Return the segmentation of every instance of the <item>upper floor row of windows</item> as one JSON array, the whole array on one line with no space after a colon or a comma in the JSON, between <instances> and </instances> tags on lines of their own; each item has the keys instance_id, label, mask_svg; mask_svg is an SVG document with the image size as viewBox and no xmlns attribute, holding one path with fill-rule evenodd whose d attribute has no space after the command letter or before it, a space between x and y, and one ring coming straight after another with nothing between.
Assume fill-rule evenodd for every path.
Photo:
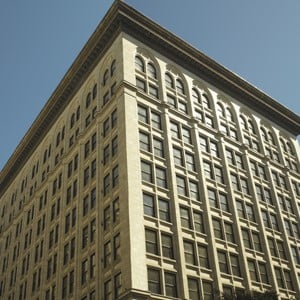
<instances>
[{"instance_id":1,"label":"upper floor row of windows","mask_svg":"<svg viewBox=\"0 0 300 300\"><path fill-rule=\"evenodd\" d=\"M168 68L165 74L161 74L163 80L159 80L159 67L150 59L139 54L135 56L136 84L137 88L142 91L157 99L161 99L169 104L170 109L174 109L183 114L193 117L203 123L206 127L215 128L219 127L220 131L233 140L239 140L240 138L237 129L239 127L245 144L256 151L261 152L260 146L258 140L261 136L261 141L267 149L268 154L270 158L276 160L277 154L276 148L281 149L286 158L296 159L296 151L289 137L285 136L284 134L280 134L278 140L276 134L273 130L271 125L264 124L265 122L258 122L251 113L243 108L237 113L236 107L228 100L221 96L217 96L215 100L209 90L201 84L195 83L190 91L183 75L176 71L172 71L172 67ZM161 86L164 82L164 96L160 95Z\"/></svg>"}]
</instances>

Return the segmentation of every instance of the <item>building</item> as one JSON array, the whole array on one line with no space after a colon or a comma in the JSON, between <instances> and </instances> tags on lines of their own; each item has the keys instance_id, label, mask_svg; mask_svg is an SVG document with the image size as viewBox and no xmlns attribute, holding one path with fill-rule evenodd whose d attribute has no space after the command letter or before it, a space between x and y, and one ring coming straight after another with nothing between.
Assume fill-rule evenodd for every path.
<instances>
[{"instance_id":1,"label":"building","mask_svg":"<svg viewBox=\"0 0 300 300\"><path fill-rule=\"evenodd\" d=\"M115 1L38 116L3 169L0 176L0 298L9 300L98 299L215 299L222 293L239 293L243 291L276 291L282 299L300 299L300 198L299 147L295 138L300 132L300 118L265 94L121 1Z\"/></svg>"}]
</instances>

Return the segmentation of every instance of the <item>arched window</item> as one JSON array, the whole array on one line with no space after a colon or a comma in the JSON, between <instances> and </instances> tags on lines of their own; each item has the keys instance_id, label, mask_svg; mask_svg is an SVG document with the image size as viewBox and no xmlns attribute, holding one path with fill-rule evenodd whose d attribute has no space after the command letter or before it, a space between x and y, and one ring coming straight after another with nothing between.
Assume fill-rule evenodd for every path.
<instances>
[{"instance_id":1,"label":"arched window","mask_svg":"<svg viewBox=\"0 0 300 300\"><path fill-rule=\"evenodd\" d=\"M136 56L135 59L135 66L136 70L143 72L145 72L144 61L138 56Z\"/></svg>"},{"instance_id":2,"label":"arched window","mask_svg":"<svg viewBox=\"0 0 300 300\"><path fill-rule=\"evenodd\" d=\"M293 148L289 142L287 142L286 145L287 152L292 155L294 155L294 151Z\"/></svg>"},{"instance_id":3,"label":"arched window","mask_svg":"<svg viewBox=\"0 0 300 300\"><path fill-rule=\"evenodd\" d=\"M273 143L271 144L275 145L275 141L273 136L271 132L269 130L268 132L268 137L269 143Z\"/></svg>"},{"instance_id":4,"label":"arched window","mask_svg":"<svg viewBox=\"0 0 300 300\"><path fill-rule=\"evenodd\" d=\"M218 102L216 105L216 111L219 116L225 117L224 110L223 106Z\"/></svg>"},{"instance_id":5,"label":"arched window","mask_svg":"<svg viewBox=\"0 0 300 300\"><path fill-rule=\"evenodd\" d=\"M113 61L110 68L111 76L111 78L114 74L116 69L116 60L113 60Z\"/></svg>"},{"instance_id":6,"label":"arched window","mask_svg":"<svg viewBox=\"0 0 300 300\"><path fill-rule=\"evenodd\" d=\"M226 114L226 119L229 121L234 122L233 114L232 113L230 109L230 108L227 107L225 112Z\"/></svg>"},{"instance_id":7,"label":"arched window","mask_svg":"<svg viewBox=\"0 0 300 300\"><path fill-rule=\"evenodd\" d=\"M184 90L184 86L182 82L178 77L176 80L176 88L177 92L182 93L180 94L185 94Z\"/></svg>"},{"instance_id":8,"label":"arched window","mask_svg":"<svg viewBox=\"0 0 300 300\"><path fill-rule=\"evenodd\" d=\"M107 68L105 72L104 71L103 80L103 85L105 86L109 78L109 72Z\"/></svg>"},{"instance_id":9,"label":"arched window","mask_svg":"<svg viewBox=\"0 0 300 300\"><path fill-rule=\"evenodd\" d=\"M97 95L97 84L95 84L93 88L93 93L92 91L93 97L93 99L95 99Z\"/></svg>"},{"instance_id":10,"label":"arched window","mask_svg":"<svg viewBox=\"0 0 300 300\"><path fill-rule=\"evenodd\" d=\"M70 128L74 128L73 127L75 123L75 114L74 112L71 116L70 124Z\"/></svg>"},{"instance_id":11,"label":"arched window","mask_svg":"<svg viewBox=\"0 0 300 300\"><path fill-rule=\"evenodd\" d=\"M261 134L263 138L263 139L266 143L268 140L267 134L265 129L262 127L261 128Z\"/></svg>"},{"instance_id":12,"label":"arched window","mask_svg":"<svg viewBox=\"0 0 300 300\"><path fill-rule=\"evenodd\" d=\"M91 101L91 93L88 93L86 97L86 107L87 109L90 105Z\"/></svg>"},{"instance_id":13,"label":"arched window","mask_svg":"<svg viewBox=\"0 0 300 300\"><path fill-rule=\"evenodd\" d=\"M248 129L250 133L255 134L255 131L253 123L249 120L248 121Z\"/></svg>"},{"instance_id":14,"label":"arched window","mask_svg":"<svg viewBox=\"0 0 300 300\"><path fill-rule=\"evenodd\" d=\"M56 140L56 146L58 146L60 142L60 131L57 135Z\"/></svg>"},{"instance_id":15,"label":"arched window","mask_svg":"<svg viewBox=\"0 0 300 300\"><path fill-rule=\"evenodd\" d=\"M78 106L76 113L76 120L78 121L80 117L80 106Z\"/></svg>"},{"instance_id":16,"label":"arched window","mask_svg":"<svg viewBox=\"0 0 300 300\"><path fill-rule=\"evenodd\" d=\"M170 74L166 73L165 76L165 82L166 86L170 88L174 88L174 82L172 76Z\"/></svg>"},{"instance_id":17,"label":"arched window","mask_svg":"<svg viewBox=\"0 0 300 300\"><path fill-rule=\"evenodd\" d=\"M156 69L152 63L148 63L147 66L147 70L148 76L155 79L157 78Z\"/></svg>"},{"instance_id":18,"label":"arched window","mask_svg":"<svg viewBox=\"0 0 300 300\"><path fill-rule=\"evenodd\" d=\"M197 103L201 103L200 95L198 91L194 88L192 90L192 96L193 100Z\"/></svg>"},{"instance_id":19,"label":"arched window","mask_svg":"<svg viewBox=\"0 0 300 300\"><path fill-rule=\"evenodd\" d=\"M247 129L247 124L245 118L242 116L240 116L240 123L243 130L247 130L248 128Z\"/></svg>"},{"instance_id":20,"label":"arched window","mask_svg":"<svg viewBox=\"0 0 300 300\"><path fill-rule=\"evenodd\" d=\"M209 109L211 108L209 98L207 95L208 94L203 93L202 96L202 106L205 108Z\"/></svg>"},{"instance_id":21,"label":"arched window","mask_svg":"<svg viewBox=\"0 0 300 300\"><path fill-rule=\"evenodd\" d=\"M282 148L284 152L287 152L287 148L285 142L281 137L280 139L280 143Z\"/></svg>"}]
</instances>

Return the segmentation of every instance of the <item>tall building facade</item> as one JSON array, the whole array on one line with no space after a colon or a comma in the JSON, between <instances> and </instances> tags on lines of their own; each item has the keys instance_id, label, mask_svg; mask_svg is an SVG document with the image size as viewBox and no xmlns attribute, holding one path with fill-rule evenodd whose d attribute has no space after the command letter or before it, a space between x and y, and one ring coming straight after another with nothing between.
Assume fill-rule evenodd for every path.
<instances>
[{"instance_id":1,"label":"tall building facade","mask_svg":"<svg viewBox=\"0 0 300 300\"><path fill-rule=\"evenodd\" d=\"M298 116L200 52L121 1L115 1L3 169L0 176L0 298L11 300L32 299L36 300L71 299L87 300L108 299L218 299L221 294L235 294L251 291L274 291L283 299L300 299L300 198L299 147L295 138L300 132L300 120Z\"/></svg>"}]
</instances>

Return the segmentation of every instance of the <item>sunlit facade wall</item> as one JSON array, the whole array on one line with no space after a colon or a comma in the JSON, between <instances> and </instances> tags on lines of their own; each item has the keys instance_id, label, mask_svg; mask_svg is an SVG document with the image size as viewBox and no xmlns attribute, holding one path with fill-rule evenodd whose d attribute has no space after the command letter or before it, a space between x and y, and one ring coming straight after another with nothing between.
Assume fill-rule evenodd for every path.
<instances>
[{"instance_id":1,"label":"sunlit facade wall","mask_svg":"<svg viewBox=\"0 0 300 300\"><path fill-rule=\"evenodd\" d=\"M192 71L181 54L185 49L173 36L167 37L178 46L176 59L155 45L151 46L151 35L141 38L115 21L121 15L129 18L137 15L144 23L136 25L138 30L150 32L156 25L123 3L116 1L64 78L1 173L0 230L0 299L7 299L193 299L218 299L220 294L237 294L246 291L276 291L282 299L299 299L300 255L300 194L299 151L295 131L299 130L299 118L283 108L279 117L294 120L296 125L290 130L274 117L280 109L270 107L271 113L246 101L209 77ZM100 50L97 57L89 54L98 46ZM111 34L113 26L107 26L108 18L115 27L115 35ZM160 27L161 41L166 31ZM110 39L108 44L103 46L105 38ZM99 45L96 38L100 34Z\"/></svg>"}]
</instances>

